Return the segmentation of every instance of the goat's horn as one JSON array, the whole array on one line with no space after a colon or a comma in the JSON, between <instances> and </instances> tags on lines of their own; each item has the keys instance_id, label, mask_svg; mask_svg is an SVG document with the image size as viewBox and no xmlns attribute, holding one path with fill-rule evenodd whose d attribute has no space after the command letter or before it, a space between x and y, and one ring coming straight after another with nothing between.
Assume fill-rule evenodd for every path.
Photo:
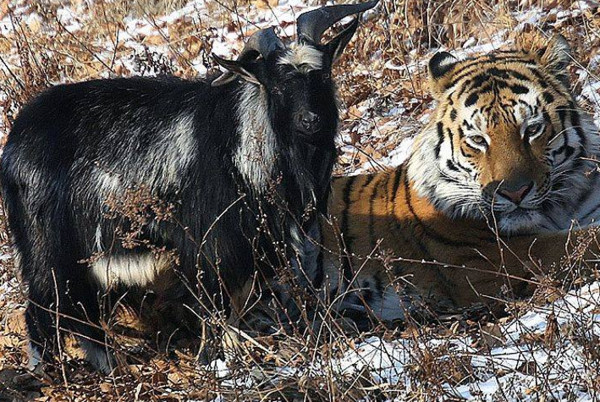
<instances>
[{"instance_id":1,"label":"goat's horn","mask_svg":"<svg viewBox=\"0 0 600 402\"><path fill-rule=\"evenodd\" d=\"M265 60L272 51L285 47L283 43L275 33L273 26L256 32L248 39L242 51L234 63L235 64L242 62L254 60L260 54ZM211 86L215 87L226 84L235 79L236 73L232 71L227 71L211 82ZM227 62L226 60L218 61L221 60L218 56L214 55L216 61L222 65Z\"/></svg>"},{"instance_id":2,"label":"goat's horn","mask_svg":"<svg viewBox=\"0 0 600 402\"><path fill-rule=\"evenodd\" d=\"M372 8L377 4L379 0L375 0L364 3L358 4L327 6L304 13L297 18L297 29L298 41L303 43L307 42L319 44L323 33L334 24L338 21L347 16L363 12Z\"/></svg>"},{"instance_id":3,"label":"goat's horn","mask_svg":"<svg viewBox=\"0 0 600 402\"><path fill-rule=\"evenodd\" d=\"M285 47L283 43L276 34L273 27L263 29L256 32L248 39L244 47L237 60L242 60L252 54L257 52L265 58L273 51Z\"/></svg>"}]
</instances>

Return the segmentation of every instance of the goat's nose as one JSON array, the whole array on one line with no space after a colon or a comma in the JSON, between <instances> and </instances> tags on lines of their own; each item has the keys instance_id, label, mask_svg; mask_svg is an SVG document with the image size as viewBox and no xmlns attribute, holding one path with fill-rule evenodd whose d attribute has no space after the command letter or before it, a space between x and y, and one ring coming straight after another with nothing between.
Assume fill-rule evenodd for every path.
<instances>
[{"instance_id":1,"label":"goat's nose","mask_svg":"<svg viewBox=\"0 0 600 402\"><path fill-rule=\"evenodd\" d=\"M519 188L515 190L512 190L508 188L503 188L499 189L498 193L505 198L511 201L517 205L521 203L526 196L532 189L534 185L533 181L527 184L523 185Z\"/></svg>"},{"instance_id":2,"label":"goat's nose","mask_svg":"<svg viewBox=\"0 0 600 402\"><path fill-rule=\"evenodd\" d=\"M299 114L299 121L300 125L305 131L310 132L314 132L319 129L320 119L319 115L310 111L306 111Z\"/></svg>"}]
</instances>

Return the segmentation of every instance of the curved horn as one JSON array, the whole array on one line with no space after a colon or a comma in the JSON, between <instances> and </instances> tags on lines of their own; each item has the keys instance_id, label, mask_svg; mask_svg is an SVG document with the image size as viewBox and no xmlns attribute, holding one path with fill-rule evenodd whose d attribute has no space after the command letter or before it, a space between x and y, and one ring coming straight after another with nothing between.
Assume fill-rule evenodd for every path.
<instances>
[{"instance_id":1,"label":"curved horn","mask_svg":"<svg viewBox=\"0 0 600 402\"><path fill-rule=\"evenodd\" d=\"M214 54L213 55L216 62L228 70L210 83L214 87L226 84L234 80L236 76L236 70L240 70L239 68L244 62L251 61L256 58L259 53L263 58L267 58L270 53L277 49L285 47L283 43L275 33L274 28L270 27L256 32L248 39L241 53L235 61L229 61L221 58Z\"/></svg>"},{"instance_id":2,"label":"curved horn","mask_svg":"<svg viewBox=\"0 0 600 402\"><path fill-rule=\"evenodd\" d=\"M357 4L328 6L307 12L301 15L297 18L297 33L299 42L310 42L319 45L322 34L335 23L347 16L363 12L372 8L377 4L379 0L374 0L365 3Z\"/></svg>"},{"instance_id":3,"label":"curved horn","mask_svg":"<svg viewBox=\"0 0 600 402\"><path fill-rule=\"evenodd\" d=\"M276 34L273 27L263 29L256 32L248 39L242 51L236 60L243 60L251 54L257 52L265 58L273 51L285 47L283 43Z\"/></svg>"}]
</instances>

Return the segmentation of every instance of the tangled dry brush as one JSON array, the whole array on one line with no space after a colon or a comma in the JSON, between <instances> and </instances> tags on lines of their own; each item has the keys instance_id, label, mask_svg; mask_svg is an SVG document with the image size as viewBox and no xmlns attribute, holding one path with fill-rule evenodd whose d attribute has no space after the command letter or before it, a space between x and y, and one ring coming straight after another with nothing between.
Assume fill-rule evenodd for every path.
<instances>
[{"instance_id":1,"label":"tangled dry brush","mask_svg":"<svg viewBox=\"0 0 600 402\"><path fill-rule=\"evenodd\" d=\"M575 272L568 283L557 284L550 278L540 278L539 291L532 300L508 303L509 316L498 321L475 309L450 317L442 317L427 323L411 323L366 334L350 334L335 319L325 323L319 342L312 332L253 338L226 326L218 316L214 319L225 328L225 355L207 366L198 363L193 347L180 338L173 347L162 347L137 323L134 312L123 310L105 327L116 337L113 346L120 357L120 373L110 378L102 377L77 360L82 356L73 342L65 347L63 364L41 377L26 373L26 339L22 315L25 301L17 278L4 216L0 218L0 400L135 400L390 400L461 400L465 398L503 400L600 399L600 379L592 374L600 371L600 343L598 338L599 286L592 285L566 294L582 284ZM527 0L382 0L376 12L366 13L363 26L334 70L341 94L343 123L337 174L380 169L406 156L402 141L415 133L427 119L433 102L427 92L424 72L427 59L440 48L457 50L461 55L520 42L533 44L555 30L569 38L578 60L570 69L580 101L599 119L600 111L597 77L600 67L600 8L595 1ZM321 0L144 0L135 2L123 0L4 0L0 5L0 144L4 142L18 109L39 92L55 83L80 81L100 77L169 74L192 78L215 69L211 54L228 55L241 51L243 39L260 27L278 24L282 35L293 36L295 15L308 7L325 3ZM500 358L493 353L502 346L508 347Z\"/></svg>"}]
</instances>

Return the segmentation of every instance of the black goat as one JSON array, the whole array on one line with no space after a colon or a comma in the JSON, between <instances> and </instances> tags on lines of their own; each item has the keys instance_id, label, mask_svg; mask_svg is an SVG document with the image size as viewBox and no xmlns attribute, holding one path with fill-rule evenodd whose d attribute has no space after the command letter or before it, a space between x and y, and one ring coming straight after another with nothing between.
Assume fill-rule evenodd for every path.
<instances>
[{"instance_id":1,"label":"black goat","mask_svg":"<svg viewBox=\"0 0 600 402\"><path fill-rule=\"evenodd\" d=\"M91 363L101 371L110 371L111 358L103 346L105 335L100 326L102 294L120 287L146 287L162 272L175 267L180 274L181 286L196 292L191 304L199 315L207 312L200 307L227 308L229 295L239 290L257 271L269 278L282 259L308 265L308 282L318 276L315 262L303 261L301 234L313 227L317 213L325 211L332 167L335 159L334 138L339 124L331 67L357 29L358 19L327 44L320 44L321 33L343 17L365 11L377 4L377 0L365 4L329 6L306 13L298 17L298 43L286 47L270 28L254 33L235 62L214 57L228 71L212 81L187 81L171 77L98 80L50 88L24 107L14 124L2 156L0 180L22 275L29 286L29 303L25 314L31 347L30 366L57 353L58 329L76 333ZM147 191L161 206L147 205L131 213L114 214L117 205L138 189Z\"/></svg>"},{"instance_id":2,"label":"black goat","mask_svg":"<svg viewBox=\"0 0 600 402\"><path fill-rule=\"evenodd\" d=\"M329 6L306 13L298 17L298 43L286 47L270 27L251 36L237 61L215 60L228 71L212 81L187 81L171 77L97 80L51 88L24 107L14 124L2 155L0 180L22 275L29 286L29 302L25 316L31 344L30 366L57 353L57 328L77 334L90 362L101 371L110 371L111 357L102 346L105 336L100 326L102 294L120 287L146 287L162 271L175 267L181 275L181 285L195 292L193 308L204 315L201 305L227 309L229 295L240 289L257 271L268 278L283 260L302 260L302 233L311 228L318 213L325 210L335 152L334 140L339 119L330 68L357 29L358 19L327 44L319 44L323 32L341 18L364 11L376 5L377 1L362 4ZM135 191L145 190L162 206L147 205L131 214L114 214L117 204ZM129 231L136 235L124 244L123 239ZM313 280L319 273L311 271L305 280ZM310 272L317 264L306 261Z\"/></svg>"}]
</instances>

